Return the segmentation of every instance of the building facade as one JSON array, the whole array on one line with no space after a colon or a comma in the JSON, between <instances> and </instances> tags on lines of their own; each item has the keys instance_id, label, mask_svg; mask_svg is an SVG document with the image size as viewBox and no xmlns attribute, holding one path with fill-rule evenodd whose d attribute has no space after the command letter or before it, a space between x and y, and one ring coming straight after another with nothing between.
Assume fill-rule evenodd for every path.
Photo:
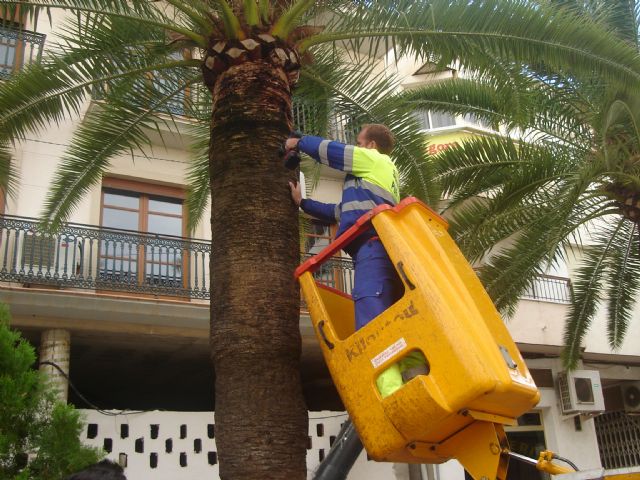
<instances>
[{"instance_id":1,"label":"building facade","mask_svg":"<svg viewBox=\"0 0 640 480\"><path fill-rule=\"evenodd\" d=\"M0 300L10 305L14 324L38 349L40 360L56 363L61 370L43 365L68 400L83 410L87 422L82 441L104 448L109 457L125 465L128 478L145 479L217 478L217 456L215 444L214 377L209 358L209 255L211 238L205 221L188 237L184 204L188 158L188 117L179 134L168 134L150 149L115 158L100 184L91 189L64 228L56 235L41 235L37 222L49 184L81 116L30 137L15 147L14 165L21 175L16 197L3 201L0 219ZM543 395L540 404L507 430L513 450L533 457L544 447L573 460L581 469L640 465L640 407L634 394L640 387L640 308L620 350L612 353L603 334L606 320L602 311L585 342L580 376L564 377L560 357L563 321L569 302L569 284L579 253L562 269L539 278L508 324ZM304 304L299 317L303 343L303 387L310 414L307 466L311 474L328 450L346 416L323 361ZM57 33L42 21L37 32L8 26L0 27L0 81L41 56ZM465 472L455 460L442 465L413 467L372 462L363 453L349 479L465 479ZM424 127L428 153L435 154L473 135L491 133L472 118L457 118L435 112L417 112ZM455 70L435 71L430 67L380 57L380 71L394 71L403 77L403 89L455 75ZM349 257L334 257L316 277L328 285L350 291L354 271ZM336 202L341 196L342 176L323 169L317 189L305 193L318 200ZM302 249L305 255L315 254L330 242L335 228L313 221ZM513 463L509 479L545 478L532 468ZM85 104L84 112L99 105L97 100ZM62 20L54 13L53 26Z\"/></svg>"}]
</instances>

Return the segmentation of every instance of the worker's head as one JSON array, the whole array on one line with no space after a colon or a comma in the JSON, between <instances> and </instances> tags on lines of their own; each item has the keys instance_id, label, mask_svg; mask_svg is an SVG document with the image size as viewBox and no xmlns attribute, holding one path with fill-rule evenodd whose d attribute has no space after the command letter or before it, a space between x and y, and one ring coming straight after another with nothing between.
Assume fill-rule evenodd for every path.
<instances>
[{"instance_id":1,"label":"worker's head","mask_svg":"<svg viewBox=\"0 0 640 480\"><path fill-rule=\"evenodd\" d=\"M389 128L381 124L365 124L362 128L357 137L357 144L359 147L366 148L375 149L384 154L390 155L395 145L395 139Z\"/></svg>"}]
</instances>

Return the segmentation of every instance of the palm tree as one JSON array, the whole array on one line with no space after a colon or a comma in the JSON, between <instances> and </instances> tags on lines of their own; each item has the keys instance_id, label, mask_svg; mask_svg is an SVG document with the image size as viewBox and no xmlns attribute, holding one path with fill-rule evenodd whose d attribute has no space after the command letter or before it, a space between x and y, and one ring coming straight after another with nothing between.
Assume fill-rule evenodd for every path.
<instances>
[{"instance_id":1,"label":"palm tree","mask_svg":"<svg viewBox=\"0 0 640 480\"><path fill-rule=\"evenodd\" d=\"M331 111L350 116L355 124L374 121L389 124L401 140L396 155L402 169L405 191L434 203L439 198L424 169L422 142L410 117L395 94L393 77L372 80L372 61L355 59L357 51L372 56L392 48L399 54L448 62L456 59L483 72L492 66L493 58L546 63L558 68L571 62L579 72L594 72L629 89L637 85L640 62L632 48L618 47L619 40L589 19L557 14L556 9L521 0L469 0L289 1L166 0L162 4L140 0L0 0L0 4L34 18L45 9L58 8L75 14L60 33L60 41L41 65L36 64L0 87L0 165L4 165L3 184L10 188L10 141L82 112L85 99L98 88L102 102L86 114L61 162L46 201L42 221L50 228L58 228L90 187L98 183L114 155L149 144L149 134L159 123L174 123L166 108L176 99L185 102L186 114L196 120L203 138L194 150L207 152L193 161L189 202L192 224L197 220L210 191L212 205L211 300L211 348L216 377L216 429L222 478L305 478L307 418L299 380L299 296L291 274L298 261L297 212L286 187L293 175L282 167L277 149L292 128L292 91L300 74L298 97L321 113ZM186 95L200 89L207 94ZM162 81L149 81L150 75Z\"/></svg>"},{"instance_id":2,"label":"palm tree","mask_svg":"<svg viewBox=\"0 0 640 480\"><path fill-rule=\"evenodd\" d=\"M494 70L411 92L404 100L417 106L464 115L472 114L494 126L506 128L510 135L474 139L443 153L436 159L439 183L449 197L446 208L452 215L452 232L471 260L486 260L480 271L480 277L497 306L508 315L514 314L520 295L533 285L535 277L573 253L578 256L578 266L571 287L571 304L566 319L563 357L566 367L576 368L582 341L600 305L606 301L608 342L613 350L622 345L640 289L640 100L637 89L629 90L594 73L586 75L573 69L570 63L559 70L546 63L517 65L496 60ZM562 2L563 8L592 18L620 36L621 44L638 50L638 29L640 25L640 1Z\"/></svg>"}]
</instances>

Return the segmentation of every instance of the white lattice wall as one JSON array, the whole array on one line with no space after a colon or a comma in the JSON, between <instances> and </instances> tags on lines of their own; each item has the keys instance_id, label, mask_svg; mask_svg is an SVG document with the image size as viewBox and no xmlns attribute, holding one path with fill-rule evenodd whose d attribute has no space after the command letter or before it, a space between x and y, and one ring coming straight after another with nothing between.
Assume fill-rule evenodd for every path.
<instances>
[{"instance_id":1,"label":"white lattice wall","mask_svg":"<svg viewBox=\"0 0 640 480\"><path fill-rule=\"evenodd\" d=\"M81 439L87 444L108 450L108 458L118 461L121 454L126 456L127 465L125 472L129 480L171 480L218 479L218 470L214 416L213 412L174 412L158 411L112 416L105 415L93 410L82 410L87 424ZM308 479L328 450L347 415L342 412L322 411L309 413L309 440L307 457ZM369 461L363 451L349 476L349 480L394 480L393 465Z\"/></svg>"}]
</instances>

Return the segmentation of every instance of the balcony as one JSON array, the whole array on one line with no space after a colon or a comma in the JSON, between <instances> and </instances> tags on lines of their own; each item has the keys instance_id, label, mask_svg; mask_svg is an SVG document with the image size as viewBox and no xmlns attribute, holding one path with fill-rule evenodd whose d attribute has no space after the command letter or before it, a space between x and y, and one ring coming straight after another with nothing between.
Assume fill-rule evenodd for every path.
<instances>
[{"instance_id":1,"label":"balcony","mask_svg":"<svg viewBox=\"0 0 640 480\"><path fill-rule=\"evenodd\" d=\"M522 299L564 304L570 303L570 299L569 278L546 275L537 275L531 287L525 291L521 297ZM338 257L333 257L321 265L313 275L318 283L349 293L353 290L354 276L353 262L349 259ZM303 261L311 257L311 255L304 255Z\"/></svg>"},{"instance_id":2,"label":"balcony","mask_svg":"<svg viewBox=\"0 0 640 480\"><path fill-rule=\"evenodd\" d=\"M529 289L527 289L521 298L524 299L563 304L570 304L570 281L568 278L548 275L538 275Z\"/></svg>"},{"instance_id":3,"label":"balcony","mask_svg":"<svg viewBox=\"0 0 640 480\"><path fill-rule=\"evenodd\" d=\"M30 31L10 28L4 26L0 26L0 80L8 79L12 74L18 71L26 65L39 62L42 56L43 49L46 36L42 34Z\"/></svg>"},{"instance_id":4,"label":"balcony","mask_svg":"<svg viewBox=\"0 0 640 480\"><path fill-rule=\"evenodd\" d=\"M75 224L67 224L57 233L53 235L40 232L37 219L12 216L0 216L0 281L20 284L26 286L46 286L124 292L161 296L208 300L210 296L209 277L210 242L201 240Z\"/></svg>"},{"instance_id":5,"label":"balcony","mask_svg":"<svg viewBox=\"0 0 640 480\"><path fill-rule=\"evenodd\" d=\"M51 235L40 232L37 219L5 215L0 217L0 281L30 286L48 286L98 290L206 300L210 299L209 274L210 241L67 223L58 233ZM350 293L354 283L353 262L347 258L333 257L321 265L314 275L319 283ZM523 299L564 304L570 302L569 279L542 275L537 277L532 286L522 297ZM312 255L304 254L301 260L305 260Z\"/></svg>"}]
</instances>

